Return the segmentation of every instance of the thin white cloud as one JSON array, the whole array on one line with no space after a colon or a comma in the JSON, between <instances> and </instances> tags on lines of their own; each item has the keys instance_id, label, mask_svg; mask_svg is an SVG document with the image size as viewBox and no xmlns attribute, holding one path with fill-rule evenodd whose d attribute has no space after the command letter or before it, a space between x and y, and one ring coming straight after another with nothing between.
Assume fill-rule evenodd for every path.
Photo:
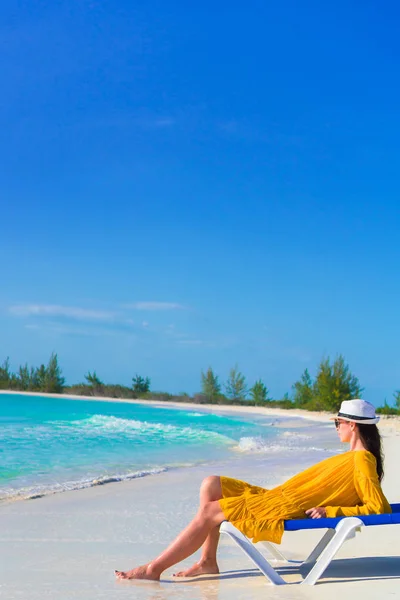
<instances>
[{"instance_id":1,"label":"thin white cloud","mask_svg":"<svg viewBox=\"0 0 400 600\"><path fill-rule=\"evenodd\" d=\"M51 333L49 334L89 337L99 337L110 336L115 337L123 335L128 335L124 332L119 332L114 330L101 328L93 328L77 326L60 325L56 323L54 324L48 323L43 329L45 333Z\"/></svg>"},{"instance_id":2,"label":"thin white cloud","mask_svg":"<svg viewBox=\"0 0 400 600\"><path fill-rule=\"evenodd\" d=\"M79 321L64 322L55 320L48 320L45 316L40 325L34 324L26 324L25 328L33 332L40 333L41 336L56 335L61 335L91 337L103 337L108 336L135 339L137 335L131 330L127 329L123 330L108 326L107 322L102 322L101 324L97 321L90 323L89 321L85 322Z\"/></svg>"},{"instance_id":3,"label":"thin white cloud","mask_svg":"<svg viewBox=\"0 0 400 600\"><path fill-rule=\"evenodd\" d=\"M129 309L147 311L154 311L177 310L182 310L186 308L182 305L177 303L166 302L148 301L138 302L124 305L124 308Z\"/></svg>"},{"instance_id":4,"label":"thin white cloud","mask_svg":"<svg viewBox=\"0 0 400 600\"><path fill-rule=\"evenodd\" d=\"M55 305L37 305L30 304L26 305L16 305L9 307L9 312L14 315L20 317L38 316L53 317L63 317L80 320L89 320L104 321L111 320L117 315L114 312L89 309L78 307L74 307Z\"/></svg>"}]
</instances>

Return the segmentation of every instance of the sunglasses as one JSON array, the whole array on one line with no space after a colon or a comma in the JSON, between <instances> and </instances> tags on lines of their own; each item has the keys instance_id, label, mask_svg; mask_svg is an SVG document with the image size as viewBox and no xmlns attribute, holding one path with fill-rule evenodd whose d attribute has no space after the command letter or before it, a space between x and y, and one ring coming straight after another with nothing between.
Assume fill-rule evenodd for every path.
<instances>
[{"instance_id":1,"label":"sunglasses","mask_svg":"<svg viewBox=\"0 0 400 600\"><path fill-rule=\"evenodd\" d=\"M340 429L339 428L341 424L346 423L346 421L341 420L337 419L334 419L334 422L336 429Z\"/></svg>"}]
</instances>

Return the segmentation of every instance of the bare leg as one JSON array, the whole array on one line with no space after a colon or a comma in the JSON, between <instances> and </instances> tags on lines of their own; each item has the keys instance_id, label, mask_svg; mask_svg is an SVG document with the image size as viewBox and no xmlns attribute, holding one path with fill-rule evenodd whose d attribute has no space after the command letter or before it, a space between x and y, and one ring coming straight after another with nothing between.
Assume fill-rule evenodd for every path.
<instances>
[{"instance_id":1,"label":"bare leg","mask_svg":"<svg viewBox=\"0 0 400 600\"><path fill-rule=\"evenodd\" d=\"M219 574L219 568L217 562L217 550L220 534L219 535L219 525L210 531L202 547L202 553L199 561L195 563L189 569L173 574L177 577L192 577L205 574ZM222 498L222 490L219 476L209 476L203 480L200 490L200 509L209 502L217 501Z\"/></svg>"},{"instance_id":2,"label":"bare leg","mask_svg":"<svg viewBox=\"0 0 400 600\"><path fill-rule=\"evenodd\" d=\"M191 555L202 546L211 530L218 526L224 519L224 515L217 501L210 502L200 509L196 516L191 522L177 537L164 552L163 552L153 561L130 571L126 572L115 571L116 575L119 579L144 579L159 580L160 576L163 571Z\"/></svg>"}]
</instances>

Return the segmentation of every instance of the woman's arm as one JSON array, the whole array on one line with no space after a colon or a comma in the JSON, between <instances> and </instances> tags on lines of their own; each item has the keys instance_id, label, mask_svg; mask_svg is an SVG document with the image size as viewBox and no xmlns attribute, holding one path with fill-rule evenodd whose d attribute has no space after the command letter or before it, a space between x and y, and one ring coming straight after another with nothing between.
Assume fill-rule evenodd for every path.
<instances>
[{"instance_id":1,"label":"woman's arm","mask_svg":"<svg viewBox=\"0 0 400 600\"><path fill-rule=\"evenodd\" d=\"M354 483L357 494L360 500L360 504L353 506L329 506L325 507L327 517L352 516L391 513L391 508L382 491L378 476L376 470L376 465L374 457L370 454L358 451L355 460L355 466Z\"/></svg>"},{"instance_id":2,"label":"woman's arm","mask_svg":"<svg viewBox=\"0 0 400 600\"><path fill-rule=\"evenodd\" d=\"M382 493L376 493L370 494L368 498L361 498L362 504L350 507L325 507L326 515L328 517L351 516L391 513L391 507Z\"/></svg>"}]
</instances>

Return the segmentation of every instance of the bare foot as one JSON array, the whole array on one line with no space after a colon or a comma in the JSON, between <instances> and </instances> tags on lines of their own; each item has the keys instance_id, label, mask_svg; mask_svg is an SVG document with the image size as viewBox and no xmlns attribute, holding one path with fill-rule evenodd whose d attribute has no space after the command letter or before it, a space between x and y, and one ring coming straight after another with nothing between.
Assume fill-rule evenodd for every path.
<instances>
[{"instance_id":1,"label":"bare foot","mask_svg":"<svg viewBox=\"0 0 400 600\"><path fill-rule=\"evenodd\" d=\"M115 574L117 579L124 580L141 579L154 580L159 580L161 576L153 571L152 570L149 564L141 566L126 572L119 571L115 570Z\"/></svg>"},{"instance_id":2,"label":"bare foot","mask_svg":"<svg viewBox=\"0 0 400 600\"><path fill-rule=\"evenodd\" d=\"M193 577L206 574L219 574L219 570L218 565L215 561L199 561L187 570L178 572L179 573L174 574L174 577Z\"/></svg>"}]
</instances>

